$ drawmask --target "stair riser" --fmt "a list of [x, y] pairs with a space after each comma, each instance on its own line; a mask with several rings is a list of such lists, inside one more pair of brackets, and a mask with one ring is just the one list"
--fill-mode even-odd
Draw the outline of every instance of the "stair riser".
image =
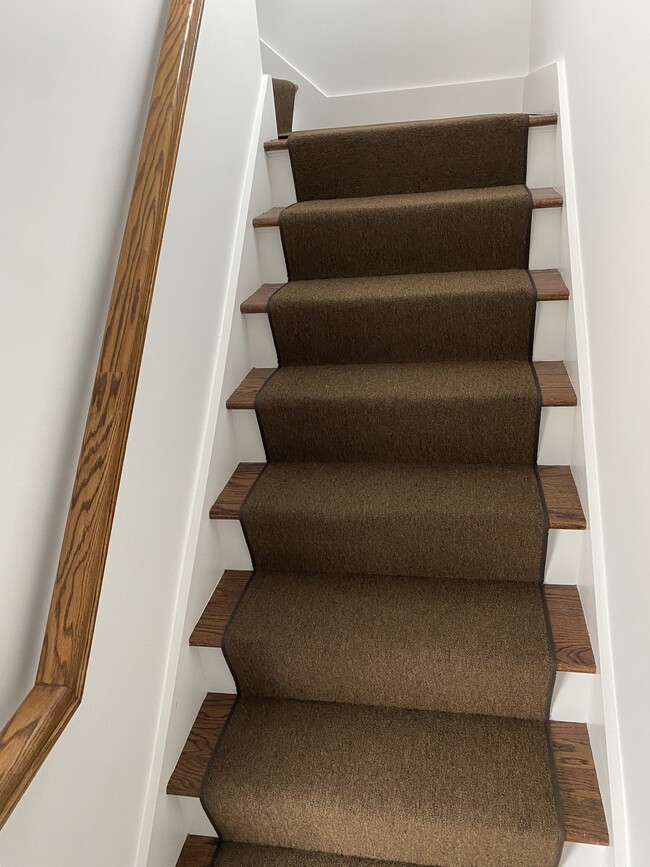
[[[552, 700], [550, 719], [574, 722], [587, 722], [591, 692], [594, 687], [597, 675], [572, 672], [558, 672]], [[220, 648], [194, 648], [194, 651], [200, 659], [205, 676], [206, 687], [209, 692], [236, 693], [235, 684]]]
[[[542, 407], [538, 456], [538, 463], [545, 465], [570, 465], [574, 422], [577, 410], [573, 407]], [[265, 461], [266, 457], [254, 411], [249, 410], [237, 410], [231, 412], [238, 449], [238, 456], [247, 461]]]
[[[541, 187], [552, 186], [555, 154], [556, 136], [556, 126], [532, 128], [529, 133], [527, 183], [529, 187]], [[296, 194], [288, 151], [279, 151], [267, 153], [267, 164], [271, 185], [273, 206], [286, 206], [296, 201]]]
[[534, 127], [529, 131], [528, 148], [527, 185], [531, 188], [553, 186], [557, 130], [556, 126]]
[[[194, 797], [186, 797], [172, 796], [176, 798], [183, 815], [183, 826], [186, 833], [191, 835], [208, 836], [215, 836], [215, 830], [203, 809], [199, 799]], [[567, 867], [572, 867], [572, 865], [567, 865]]]
[[[587, 534], [581, 531], [571, 530], [550, 530], [544, 582], [564, 585], [577, 583], [582, 560], [582, 547]], [[214, 530], [218, 535], [219, 550], [223, 552], [223, 561], [225, 568], [252, 569], [250, 554], [239, 521], [229, 520], [214, 521]]]

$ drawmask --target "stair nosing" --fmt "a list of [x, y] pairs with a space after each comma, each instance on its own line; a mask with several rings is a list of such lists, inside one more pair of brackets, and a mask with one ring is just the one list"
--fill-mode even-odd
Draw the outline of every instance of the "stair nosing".
[[[545, 598], [554, 645], [557, 671], [568, 673], [593, 674], [598, 672], [577, 587], [573, 585], [544, 584], [542, 588]], [[242, 570], [225, 570], [190, 637], [189, 646], [219, 649], [225, 628], [244, 593], [253, 572]]]
[[[537, 303], [544, 303], [554, 301], [567, 301], [570, 297], [568, 289], [558, 269], [536, 269], [529, 272], [537, 294]], [[250, 296], [241, 303], [240, 312], [247, 315], [264, 314], [269, 314], [269, 303], [272, 296], [287, 284], [286, 280], [282, 283], [264, 283]]]
[[[564, 202], [562, 194], [553, 187], [543, 187], [539, 188], [530, 188], [533, 200], [533, 209], [537, 210], [544, 209], [553, 209], [562, 208]], [[281, 214], [285, 209], [285, 207], [273, 207], [253, 218], [252, 224], [255, 229], [272, 228], [278, 228]]]
[[[536, 361], [533, 365], [539, 384], [542, 401], [542, 407], [549, 408], [577, 407], [577, 397], [563, 361]], [[251, 410], [255, 409], [255, 401], [259, 392], [263, 386], [279, 368], [253, 368], [226, 401], [226, 408], [234, 411]]]
[[[549, 519], [549, 529], [566, 530], [584, 530], [587, 526], [586, 520], [570, 467], [559, 465], [538, 465], [537, 469]], [[242, 462], [237, 467], [210, 509], [209, 516], [212, 520], [239, 520], [241, 506], [253, 485], [267, 465], [265, 462]]]

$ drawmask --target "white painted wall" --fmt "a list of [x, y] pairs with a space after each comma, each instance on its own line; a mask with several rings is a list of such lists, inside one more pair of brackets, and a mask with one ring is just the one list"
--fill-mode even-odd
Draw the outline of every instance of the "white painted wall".
[[167, 4], [166, 0], [90, 4], [81, 0], [63, 0], [54, 4], [25, 0], [20, 3], [0, 5], [0, 99], [3, 115], [0, 143], [0, 405], [4, 409], [0, 435], [0, 562], [2, 566], [0, 604], [0, 720], [6, 719], [23, 697], [33, 678], [53, 580], [108, 299], [114, 272]]
[[307, 129], [404, 121], [485, 113], [516, 112], [521, 110], [524, 80], [521, 76], [456, 84], [440, 84], [338, 96], [328, 96], [266, 44], [262, 43], [263, 70], [274, 77], [289, 79], [300, 86], [294, 113], [294, 129]]
[[616, 864], [636, 867], [650, 860], [647, 818], [649, 806], [650, 746], [646, 735], [650, 698], [646, 685], [650, 610], [650, 584], [648, 580], [650, 511], [647, 494], [650, 472], [647, 443], [650, 426], [650, 415], [644, 379], [650, 364], [650, 345], [647, 334], [650, 317], [650, 297], [647, 290], [648, 197], [650, 193], [650, 167], [647, 156], [650, 122], [639, 101], [650, 85], [650, 56], [647, 50], [647, 35], [650, 30], [650, 7], [637, 1], [619, 8], [601, 0], [533, 0], [531, 68], [562, 60], [575, 192], [575, 232], [581, 267], [586, 349], [590, 374], [591, 426], [585, 432], [593, 438], [598, 489], [589, 495], [599, 494], [599, 548], [595, 549], [596, 591], [600, 580], [599, 639], [602, 647], [604, 637], [601, 622], [607, 627], [611, 644], [611, 693], [606, 695], [605, 714], [618, 717], [624, 803], [614, 803]]
[[528, 72], [530, 0], [394, 0], [257, 0], [261, 37], [267, 44], [328, 96], [408, 88], [520, 76]]
[[[207, 0], [204, 20], [148, 336], [83, 705], [0, 835], [0, 866], [11, 867], [129, 867], [137, 861], [161, 708], [161, 696], [170, 657], [172, 629], [196, 492], [205, 481], [202, 462], [207, 415], [235, 247], [236, 231], [262, 80], [254, 0], [228, 4]], [[0, 617], [0, 715], [6, 720], [28, 689], [35, 670], [94, 368], [168, 0], [94, 2], [64, 0], [50, 5], [24, 0], [0, 6], [0, 93], [5, 121], [0, 145], [2, 354], [0, 451], [2, 458]]]

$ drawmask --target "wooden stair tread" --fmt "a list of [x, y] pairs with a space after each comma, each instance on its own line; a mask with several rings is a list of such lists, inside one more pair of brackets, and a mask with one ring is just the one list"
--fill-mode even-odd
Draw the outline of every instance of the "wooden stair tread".
[[560, 273], [557, 269], [530, 270], [531, 277], [537, 293], [537, 301], [565, 301], [569, 299], [569, 291]]
[[[553, 753], [557, 770], [558, 786], [564, 815], [565, 839], [569, 842], [608, 845], [609, 839], [589, 738], [587, 726], [579, 723], [549, 722]], [[199, 797], [203, 778], [226, 720], [235, 700], [235, 695], [208, 694], [201, 708], [167, 787], [167, 794], [190, 797]]]
[[[530, 274], [536, 289], [538, 302], [547, 301], [564, 301], [569, 299], [569, 291], [558, 270], [552, 269], [531, 271]], [[287, 283], [265, 283], [240, 305], [241, 314], [268, 314], [270, 298]]]
[[281, 212], [285, 209], [282, 207], [274, 207], [263, 213], [257, 216], [253, 220], [253, 228], [277, 228], [279, 225], [279, 219]]
[[241, 303], [240, 308], [241, 313], [246, 314], [268, 314], [270, 298], [287, 283], [264, 283], [254, 293]]
[[[538, 378], [542, 400], [542, 407], [568, 407], [577, 405], [576, 395], [563, 362], [535, 362], [534, 367]], [[226, 405], [229, 410], [252, 410], [258, 393], [267, 380], [272, 376], [277, 368], [253, 368], [238, 387], [228, 399]]]
[[220, 734], [231, 711], [236, 697], [231, 694], [208, 693], [200, 709], [180, 757], [167, 785], [167, 794], [190, 797], [199, 797], [204, 775]]
[[539, 383], [543, 407], [569, 407], [577, 405], [577, 397], [564, 363], [560, 361], [538, 361], [533, 364]]
[[[596, 673], [596, 665], [577, 587], [568, 585], [544, 585], [543, 590], [547, 605], [555, 650], [558, 672]], [[249, 571], [226, 570], [223, 574], [190, 638], [190, 645], [206, 647], [220, 648], [224, 631], [253, 573]]]
[[266, 465], [266, 463], [247, 463], [240, 463], [215, 502], [211, 508], [209, 515], [211, 519], [239, 520], [240, 509], [246, 497]]
[[531, 188], [530, 191], [532, 195], [534, 209], [542, 209], [559, 208], [563, 207], [564, 200], [562, 195], [559, 191], [552, 187], [545, 187], [541, 188]]
[[597, 668], [578, 589], [575, 585], [563, 585], [543, 584], [543, 589], [555, 651], [558, 672], [596, 673]]
[[[529, 120], [529, 125], [531, 128], [556, 125], [558, 118], [556, 113], [547, 113], [545, 114], [538, 114], [530, 115]], [[270, 140], [264, 143], [264, 148], [266, 152], [276, 152], [288, 150], [288, 138]]]
[[560, 529], [583, 530], [587, 528], [586, 520], [570, 467], [558, 465], [538, 466], [538, 471], [549, 519], [549, 525], [551, 529]]
[[218, 842], [217, 838], [203, 836], [189, 835], [186, 840], [178, 860], [176, 867], [211, 867], [215, 854]]
[[[562, 208], [563, 204], [563, 197], [557, 190], [551, 187], [545, 187], [543, 188], [534, 188], [530, 190], [532, 196], [534, 209]], [[253, 218], [253, 228], [278, 228], [280, 215], [284, 209], [283, 207], [273, 207], [267, 211]]]
[[252, 575], [252, 571], [225, 570], [212, 596], [191, 635], [189, 642], [191, 646], [196, 646], [220, 648], [225, 628], [231, 617]]
[[[586, 528], [586, 521], [570, 468], [566, 466], [538, 466], [539, 476], [549, 518], [550, 529], [562, 529], [581, 530]], [[210, 510], [210, 519], [238, 520], [240, 509], [246, 496], [265, 467], [266, 463], [240, 463], [213, 505]]]

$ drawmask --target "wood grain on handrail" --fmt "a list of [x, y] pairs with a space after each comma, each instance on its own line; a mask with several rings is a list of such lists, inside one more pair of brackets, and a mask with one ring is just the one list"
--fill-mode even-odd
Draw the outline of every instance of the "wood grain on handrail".
[[170, 196], [204, 0], [171, 0], [116, 276], [69, 511], [35, 686], [0, 734], [0, 828], [7, 819], [82, 699], [111, 530]]

